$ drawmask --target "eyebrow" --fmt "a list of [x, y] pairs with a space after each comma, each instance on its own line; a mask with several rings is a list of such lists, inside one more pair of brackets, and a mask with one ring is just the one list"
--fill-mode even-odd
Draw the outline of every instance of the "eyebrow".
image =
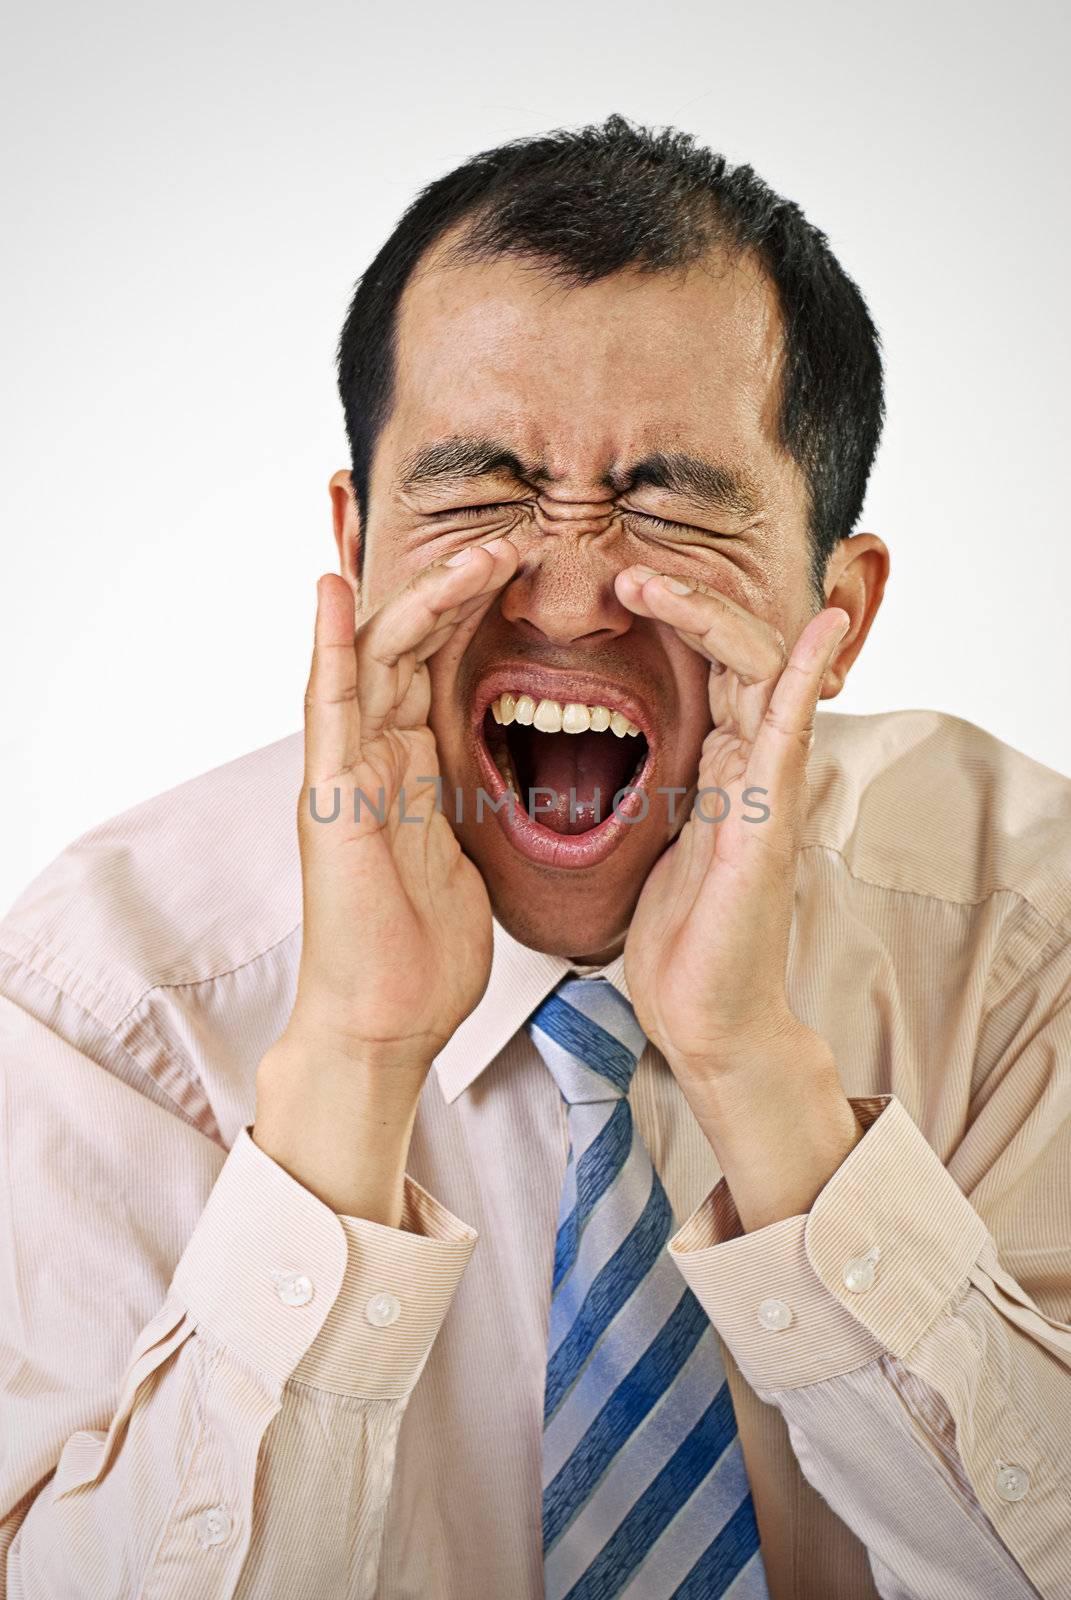
[[612, 486], [622, 492], [644, 486], [655, 487], [717, 513], [728, 513], [741, 517], [753, 517], [760, 508], [761, 500], [758, 490], [748, 475], [735, 469], [689, 454], [656, 452], [637, 463], [622, 476], [613, 475]]
[[408, 490], [432, 484], [507, 473], [517, 478], [532, 481], [547, 479], [549, 475], [537, 468], [525, 468], [515, 453], [497, 441], [487, 438], [470, 438], [461, 437], [441, 441], [417, 450], [402, 463], [399, 479], [400, 488]]
[[[643, 486], [656, 487], [715, 513], [754, 517], [762, 501], [757, 489], [747, 474], [699, 456], [683, 453], [654, 452], [626, 469], [612, 469], [600, 482], [620, 494]], [[495, 439], [458, 437], [425, 446], [411, 454], [402, 464], [398, 481], [403, 490], [506, 474], [526, 483], [554, 482], [554, 476], [543, 467], [523, 464], [515, 452]]]

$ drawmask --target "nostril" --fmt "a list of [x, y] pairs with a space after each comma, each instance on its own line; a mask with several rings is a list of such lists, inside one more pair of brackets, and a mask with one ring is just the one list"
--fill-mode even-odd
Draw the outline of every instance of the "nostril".
[[553, 620], [548, 618], [541, 618], [537, 621], [527, 614], [507, 618], [524, 638], [546, 644], [575, 646], [584, 645], [595, 647], [607, 644], [619, 637], [623, 629], [608, 625], [604, 626], [589, 627], [590, 618]]
[[604, 644], [625, 634], [633, 627], [637, 619], [621, 602], [611, 580], [596, 581], [573, 565], [572, 570], [552, 572], [544, 569], [519, 581], [515, 578], [502, 594], [499, 603], [501, 617], [521, 632], [524, 637], [559, 644]]

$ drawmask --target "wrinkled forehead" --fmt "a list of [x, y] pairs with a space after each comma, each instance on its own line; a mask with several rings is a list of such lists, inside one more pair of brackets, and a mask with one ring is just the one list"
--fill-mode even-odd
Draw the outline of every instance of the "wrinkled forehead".
[[765, 452], [777, 455], [783, 329], [775, 290], [754, 257], [717, 254], [678, 272], [621, 271], [588, 285], [562, 281], [543, 263], [516, 256], [460, 261], [442, 246], [432, 251], [407, 285], [398, 313], [393, 411], [380, 443], [385, 455], [396, 458], [422, 439], [491, 431], [514, 439], [519, 450], [569, 473], [603, 471], [608, 461], [644, 450], [701, 448], [712, 443], [736, 458], [754, 461]]

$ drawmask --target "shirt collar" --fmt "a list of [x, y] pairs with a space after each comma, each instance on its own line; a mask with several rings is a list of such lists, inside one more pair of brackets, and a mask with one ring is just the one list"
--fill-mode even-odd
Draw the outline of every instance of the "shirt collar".
[[488, 985], [480, 1002], [455, 1032], [433, 1063], [445, 1101], [450, 1104], [462, 1094], [510, 1041], [538, 1005], [568, 974], [577, 972], [586, 977], [600, 976], [610, 981], [627, 1000], [629, 996], [625, 981], [623, 954], [601, 967], [579, 966], [565, 958], [535, 951], [517, 941], [494, 919], [492, 967]]

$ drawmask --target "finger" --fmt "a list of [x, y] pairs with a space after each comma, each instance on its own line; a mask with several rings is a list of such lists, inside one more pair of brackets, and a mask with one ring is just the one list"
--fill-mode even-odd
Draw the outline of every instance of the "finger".
[[806, 624], [772, 693], [765, 717], [753, 745], [747, 771], [748, 784], [765, 789], [771, 813], [767, 826], [776, 826], [779, 814], [787, 827], [795, 817], [813, 737], [816, 712], [822, 683], [832, 658], [851, 624], [848, 615], [839, 608], [827, 608]]
[[430, 676], [426, 664], [416, 663], [406, 685], [399, 685], [399, 696], [390, 715], [391, 726], [401, 730], [411, 730], [427, 725], [431, 702], [431, 687]]
[[356, 642], [357, 692], [364, 741], [376, 738], [395, 710], [406, 701], [414, 673], [463, 625], [473, 626], [498, 592], [517, 570], [518, 551], [508, 538], [501, 537], [482, 546], [471, 545], [458, 554], [466, 558], [428, 567], [384, 604], [358, 631]]
[[354, 761], [359, 742], [359, 721], [356, 694], [356, 659], [354, 649], [354, 599], [349, 584], [337, 574], [325, 574], [318, 582], [313, 655], [305, 698], [305, 774], [307, 783], [321, 782], [348, 768]]
[[749, 745], [753, 744], [760, 730], [778, 679], [774, 676], [744, 687], [733, 672], [719, 672], [712, 666], [708, 684], [708, 698], [714, 727], [735, 733]]
[[[673, 626], [683, 641], [718, 668], [730, 668], [745, 686], [776, 677], [782, 670], [786, 653], [783, 639], [774, 627], [717, 591], [698, 588], [693, 582], [653, 572], [641, 566], [623, 570], [614, 581], [617, 595], [630, 610]], [[672, 585], [688, 584], [685, 593], [676, 593]]]
[[427, 567], [392, 596], [362, 625], [358, 635], [358, 657], [366, 656], [384, 666], [393, 666], [406, 654], [413, 653], [421, 660], [433, 653], [432, 640], [445, 641], [457, 621], [490, 599], [516, 570], [519, 552], [507, 537], [500, 537], [483, 546], [469, 545], [447, 561]]

